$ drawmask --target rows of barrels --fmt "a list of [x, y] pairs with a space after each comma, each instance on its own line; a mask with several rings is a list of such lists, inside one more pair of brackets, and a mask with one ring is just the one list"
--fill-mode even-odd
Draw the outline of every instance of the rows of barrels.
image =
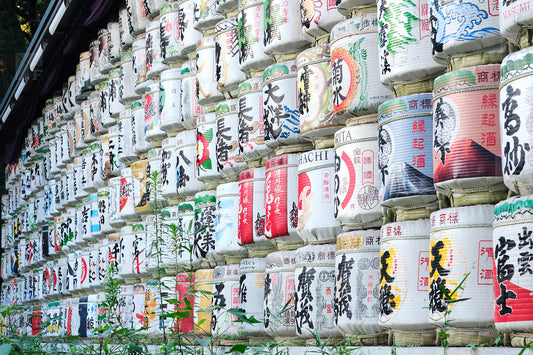
[[[185, 0], [179, 1], [129, 0], [81, 57], [75, 72], [43, 109], [29, 129], [19, 160], [9, 165], [6, 177], [8, 194], [2, 196], [2, 304], [29, 305], [18, 317], [21, 333], [38, 334], [42, 318], [60, 320], [47, 330], [49, 335], [69, 334], [92, 338], [95, 325], [107, 321], [101, 310], [103, 280], [110, 265], [115, 265], [122, 285], [121, 318], [133, 328], [145, 326], [147, 334], [160, 334], [162, 330], [231, 336], [242, 341], [269, 338], [292, 341], [353, 336], [366, 344], [436, 344], [438, 328], [446, 328], [451, 346], [495, 342], [498, 330], [511, 334], [513, 346], [528, 343], [533, 323], [532, 306], [533, 215], [533, 161], [530, 143], [533, 131], [529, 90], [532, 85], [531, 13], [528, 0], [502, 1], [377, 0], [319, 0]], [[189, 288], [211, 291], [190, 301], [195, 310], [188, 318], [175, 322], [158, 318], [164, 310], [175, 310], [167, 300], [190, 298]], [[158, 219], [151, 207], [154, 201], [164, 207], [161, 215], [180, 230], [163, 234], [163, 249], [156, 243]], [[238, 323], [234, 314], [220, 312], [220, 307], [239, 308], [263, 321], [254, 325]], [[161, 260], [168, 276], [154, 280]]]

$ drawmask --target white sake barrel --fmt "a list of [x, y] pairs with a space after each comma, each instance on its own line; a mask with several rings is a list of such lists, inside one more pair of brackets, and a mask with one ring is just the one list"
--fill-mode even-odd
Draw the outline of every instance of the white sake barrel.
[[107, 179], [116, 175], [112, 171], [110, 159], [111, 153], [109, 146], [109, 136], [110, 135], [106, 134], [99, 137], [99, 142], [101, 146], [102, 151], [101, 152], [102, 155], [100, 163], [101, 163], [101, 167], [100, 167], [103, 180], [105, 180], [105, 187], [107, 184]]
[[[198, 270], [194, 273], [194, 290], [196, 291], [194, 299], [194, 319], [193, 321], [195, 334], [207, 335], [211, 335], [211, 319], [212, 311], [211, 313], [213, 286], [213, 269], [204, 269]], [[206, 292], [202, 292], [200, 291], [208, 291]]]
[[263, 114], [262, 82], [262, 77], [253, 77], [239, 84], [238, 91], [238, 122], [239, 144], [239, 150], [241, 158], [246, 161], [256, 160], [270, 153], [271, 149], [265, 144], [265, 134]]
[[[499, 24], [499, 9], [494, 2], [489, 2], [474, 0], [446, 3], [440, 3], [433, 0], [428, 2], [430, 15], [429, 22], [431, 29], [431, 39], [433, 46], [433, 55], [435, 60], [445, 63], [456, 55], [462, 56], [466, 54], [483, 52], [484, 56], [490, 56], [489, 63], [499, 63], [508, 51], [505, 38], [500, 35]], [[452, 14], [462, 14], [456, 17]]]
[[184, 1], [179, 1], [178, 24], [178, 31], [180, 43], [180, 55], [187, 55], [195, 51], [197, 42], [202, 38], [202, 33], [194, 28], [193, 24], [194, 24], [196, 14], [195, 7], [195, 0], [186, 0]]
[[296, 250], [295, 255], [295, 301], [294, 305], [296, 334], [299, 336], [308, 339], [314, 339], [314, 334], [317, 334], [322, 339], [341, 336], [339, 330], [335, 328], [334, 323], [335, 275], [335, 244], [327, 244], [325, 245], [308, 245]]
[[106, 234], [110, 233], [114, 231], [113, 227], [110, 224], [110, 207], [109, 209], [110, 203], [109, 199], [110, 195], [108, 188], [104, 187], [99, 190], [97, 194], [98, 211], [99, 223], [101, 233]]
[[90, 245], [88, 249], [89, 249], [89, 256], [87, 268], [87, 277], [90, 290], [96, 290], [101, 286], [101, 282], [99, 278], [98, 270], [99, 254], [99, 244], [95, 243]]
[[[68, 118], [64, 115], [67, 113], [66, 109], [63, 104], [62, 91], [56, 91], [53, 98], [54, 104], [54, 120], [56, 123], [57, 127], [62, 127], [66, 122], [66, 118]], [[29, 143], [31, 144], [32, 142], [30, 139]]]
[[166, 0], [143, 0], [145, 9], [149, 18], [152, 19], [156, 17], [160, 14], [160, 9], [167, 3]]
[[[117, 68], [113, 69], [109, 72], [109, 97], [108, 101], [109, 113], [113, 118], [118, 118], [120, 113], [126, 107], [120, 102], [121, 96], [120, 90], [121, 88], [121, 69]], [[108, 121], [108, 125], [102, 121], [102, 123], [105, 127], [112, 125], [116, 122], [113, 119], [113, 122]]]
[[508, 333], [515, 332], [530, 332], [533, 327], [533, 318], [530, 311], [532, 303], [530, 294], [533, 289], [533, 275], [530, 271], [532, 265], [528, 261], [532, 244], [531, 233], [532, 226], [530, 216], [533, 210], [533, 201], [529, 195], [519, 197], [513, 197], [496, 204], [494, 211], [494, 220], [492, 238], [492, 249], [485, 249], [484, 258], [494, 257], [493, 261], [489, 259], [486, 264], [493, 262], [493, 272], [487, 267], [483, 275], [489, 280], [494, 280], [494, 295], [495, 299], [494, 316], [496, 330]]
[[146, 44], [144, 36], [142, 36], [134, 41], [132, 48], [133, 62], [133, 72], [134, 86], [135, 93], [140, 95], [144, 93], [146, 88], [152, 81], [147, 79], [146, 56]]
[[108, 267], [113, 269], [116, 273], [114, 274], [118, 277], [118, 272], [121, 262], [122, 255], [121, 244], [121, 237], [120, 233], [115, 233], [107, 235], [108, 244], [107, 242], [108, 260]]
[[335, 217], [345, 230], [353, 229], [379, 227], [381, 223], [382, 213], [378, 198], [379, 193], [378, 150], [377, 127], [375, 123], [364, 123], [357, 126], [357, 122], [336, 132], [335, 137], [335, 157], [336, 161], [335, 170]]
[[333, 28], [330, 38], [331, 42], [331, 77], [333, 109], [337, 120], [344, 123], [350, 117], [376, 113], [380, 104], [393, 98], [392, 92], [380, 82], [378, 65], [379, 55], [378, 50], [377, 15], [374, 8], [374, 12], [364, 12], [359, 15], [338, 24]]
[[[92, 179], [92, 150], [89, 148], [82, 150], [82, 166], [83, 172], [81, 188], [88, 193], [93, 192], [96, 188]], [[61, 196], [60, 208], [62, 208], [64, 200]], [[64, 194], [63, 186], [61, 186], [60, 193]]]
[[[66, 100], [66, 104], [68, 111], [69, 116], [73, 116], [75, 111], [80, 108], [79, 107], [79, 106], [76, 102], [76, 97], [79, 93], [79, 88], [77, 88], [76, 83], [76, 77], [77, 76], [73, 75], [68, 77], [68, 83], [66, 96], [63, 99], [64, 103]], [[44, 138], [44, 136], [40, 139]], [[41, 126], [40, 122], [39, 125]]]
[[103, 284], [105, 278], [108, 270], [109, 264], [108, 238], [101, 238], [98, 243], [98, 258], [97, 269], [99, 284]]
[[196, 134], [196, 130], [190, 130], [178, 133], [176, 137], [176, 147], [174, 160], [176, 165], [176, 191], [181, 196], [193, 196], [198, 192], [204, 190], [205, 186], [203, 182], [198, 180], [198, 173], [196, 165]]
[[131, 105], [132, 129], [131, 133], [134, 140], [134, 144], [133, 144], [135, 153], [138, 155], [148, 152], [151, 147], [151, 143], [146, 140], [145, 123], [145, 108], [143, 104], [143, 101], [139, 100], [140, 101], [134, 101]]
[[178, 259], [178, 268], [182, 270], [189, 270], [193, 257], [190, 252], [193, 247], [194, 239], [193, 233], [195, 229], [194, 222], [194, 203], [192, 202], [182, 202], [178, 204], [178, 216], [176, 221], [176, 225], [178, 228], [178, 232], [176, 236], [176, 240], [178, 243], [177, 247]]
[[[189, 60], [184, 63], [181, 68], [181, 117], [182, 123], [185, 129], [191, 129], [196, 128], [197, 120], [198, 116], [204, 113], [204, 108], [198, 104], [198, 99], [196, 81], [196, 67], [195, 60]], [[192, 0], [186, 1], [191, 2]]]
[[215, 227], [216, 215], [216, 198], [214, 190], [198, 192], [195, 196], [194, 219], [194, 230], [195, 230], [193, 246], [193, 258], [203, 265], [207, 265], [214, 262], [215, 252], [215, 236], [216, 231]]
[[[267, 255], [266, 262], [264, 293], [264, 324], [266, 333], [280, 340], [287, 337], [292, 338], [296, 336], [295, 321], [295, 311], [294, 307], [295, 301], [295, 251], [279, 251]], [[286, 308], [286, 312], [280, 312]]]
[[[90, 51], [80, 53], [80, 91], [81, 97], [86, 92], [91, 90], [91, 86], [90, 81], [91, 77], [91, 55]], [[47, 104], [48, 107], [48, 101]]]
[[217, 85], [218, 89], [224, 93], [227, 97], [236, 98], [238, 91], [238, 85], [247, 78], [245, 73], [240, 70], [239, 60], [238, 39], [238, 22], [237, 17], [230, 17], [218, 22], [215, 27], [215, 34], [214, 38], [215, 44], [216, 75]]
[[302, 29], [304, 33], [316, 39], [317, 38], [330, 33], [335, 25], [345, 18], [338, 12], [336, 2], [331, 1], [324, 1], [316, 2], [312, 0], [300, 0], [300, 10]]
[[149, 168], [148, 160], [140, 160], [135, 162], [131, 164], [131, 169], [133, 181], [133, 193], [135, 209], [135, 213], [139, 215], [148, 213], [150, 210], [150, 199], [151, 187], [149, 183], [148, 172], [148, 166]]
[[[507, 197], [507, 190], [502, 179], [502, 150], [498, 108], [499, 102], [500, 64], [464, 68], [445, 74], [435, 79], [433, 98], [433, 163], [435, 187], [439, 193], [447, 195], [455, 206], [498, 202]], [[508, 119], [500, 126], [512, 125], [512, 119]], [[507, 101], [508, 97], [502, 97], [502, 104]], [[505, 116], [511, 114], [502, 108]], [[471, 192], [471, 196], [463, 196]]]
[[[117, 176], [119, 177], [114, 177], [108, 180], [109, 198], [109, 223], [111, 227], [116, 228], [120, 227], [126, 223], [120, 213], [120, 206], [121, 198], [120, 200], [121, 190], [121, 184], [122, 176]], [[129, 199], [121, 200], [125, 202], [129, 200]], [[126, 179], [125, 186], [127, 184]]]
[[145, 304], [146, 298], [146, 285], [147, 284], [143, 283], [133, 285], [133, 310], [132, 321], [133, 329], [139, 330], [145, 326], [145, 318], [147, 315], [144, 311]]
[[[508, 188], [521, 195], [527, 195], [533, 193], [533, 182], [531, 175], [533, 168], [531, 164], [531, 135], [527, 129], [528, 124], [520, 119], [528, 116], [530, 103], [526, 98], [526, 88], [532, 80], [531, 75], [533, 71], [529, 68], [533, 49], [529, 48], [508, 55], [503, 61], [501, 67], [501, 80], [500, 99], [502, 103], [500, 107], [500, 127], [501, 149], [503, 157], [502, 165], [504, 182]], [[485, 115], [486, 124], [498, 125], [493, 115]]]
[[264, 1], [260, 0], [239, 0], [238, 6], [239, 10], [238, 18], [239, 24], [239, 29], [238, 33], [239, 39], [239, 55], [240, 67], [242, 71], [251, 72], [260, 72], [266, 67], [275, 61], [272, 57], [265, 53], [263, 23], [264, 23], [263, 8]]
[[95, 140], [100, 135], [107, 132], [106, 128], [102, 126], [101, 122], [100, 111], [100, 100], [98, 91], [93, 91], [90, 96], [88, 102], [89, 100], [89, 111], [88, 115], [89, 119], [89, 128], [90, 126], [89, 135], [94, 137], [94, 139], [90, 138], [90, 141], [86, 136], [85, 140], [86, 142]]
[[[149, 151], [147, 155], [148, 161], [148, 165], [146, 171], [146, 180], [148, 193], [150, 194], [149, 199], [149, 205], [150, 201], [155, 202], [155, 193], [152, 187], [153, 175], [154, 172], [158, 172], [158, 176], [156, 180], [156, 184], [160, 190], [161, 186], [162, 180], [162, 170], [161, 165], [163, 149], [161, 148], [154, 148]], [[166, 199], [159, 190], [158, 196], [158, 204], [157, 208], [163, 207], [167, 205]]]
[[[83, 139], [84, 131], [84, 119], [81, 109], [74, 113], [75, 127], [75, 148], [79, 151], [87, 146]], [[54, 138], [49, 139], [49, 145], [52, 156], [55, 153]]]
[[297, 57], [298, 73], [298, 102], [300, 114], [300, 133], [307, 138], [330, 138], [341, 126], [335, 117], [332, 104], [332, 92], [330, 64], [330, 55], [329, 44], [322, 44], [301, 52]]
[[[380, 58], [380, 66], [381, 82], [386, 85], [401, 84], [413, 81], [420, 81], [433, 78], [444, 70], [443, 66], [435, 62], [431, 56], [432, 48], [429, 20], [428, 2], [421, 0], [407, 2], [403, 0], [378, 0], [377, 4], [378, 12], [378, 30], [380, 34], [378, 38]], [[402, 14], [411, 20], [404, 20], [392, 15], [394, 9], [402, 8]]]
[[215, 112], [209, 112], [205, 114], [199, 115], [197, 119], [196, 140], [196, 162], [197, 176], [198, 180], [205, 182], [221, 179], [216, 157], [217, 153], [216, 148], [216, 116]]
[[213, 336], [225, 335], [235, 337], [239, 334], [240, 323], [234, 322], [238, 318], [227, 311], [230, 309], [239, 307], [239, 264], [216, 266], [213, 271], [213, 301], [212, 305], [214, 308], [212, 312], [211, 325], [211, 329]]
[[180, 30], [181, 21], [179, 19], [179, 1], [176, 1], [164, 4], [161, 8], [161, 15], [159, 19], [161, 54], [164, 63], [172, 63], [180, 60], [182, 56], [180, 44], [181, 43]]
[[[492, 240], [491, 236], [494, 217], [494, 205], [478, 205], [474, 206], [441, 209], [431, 214], [430, 253], [430, 263], [428, 284], [429, 306], [429, 322], [443, 328], [447, 321], [446, 317], [448, 311], [454, 319], [453, 323], [459, 333], [461, 328], [475, 328], [471, 330], [481, 333], [483, 328], [491, 327], [494, 321], [494, 314], [486, 311], [494, 305], [493, 281], [492, 277], [487, 278], [487, 273], [492, 276], [494, 257], [487, 252], [492, 246]], [[464, 300], [456, 302], [450, 302], [442, 290], [444, 289], [451, 294], [451, 300]], [[462, 314], [454, 318], [453, 314]]]
[[226, 179], [232, 179], [238, 176], [239, 172], [245, 169], [247, 166], [243, 159], [241, 158], [239, 153], [238, 106], [238, 99], [234, 99], [224, 101], [217, 105], [215, 110], [216, 114], [216, 152], [218, 169], [222, 177]]
[[160, 157], [161, 161], [160, 164], [159, 177], [158, 175], [162, 198], [174, 198], [179, 196], [177, 190], [177, 159], [178, 161], [176, 146], [177, 148], [177, 137], [172, 137], [163, 139]]
[[[240, 278], [239, 283], [239, 308], [243, 310], [248, 318], [254, 317], [257, 320], [262, 320], [264, 316], [263, 306], [264, 302], [265, 271], [266, 267], [266, 258], [252, 258], [250, 259], [244, 259], [240, 262], [239, 269]], [[244, 322], [240, 324], [240, 331], [245, 333], [249, 336], [261, 337], [265, 335], [265, 328], [263, 322], [252, 324]]]
[[211, 28], [215, 26], [215, 24], [224, 18], [224, 14], [218, 13], [216, 9], [218, 2], [217, 0], [193, 0], [194, 15], [192, 23], [195, 29], [202, 30], [206, 30]]
[[134, 39], [132, 32], [133, 32], [133, 28], [131, 18], [128, 14], [131, 10], [126, 7], [122, 7], [119, 11], [119, 27], [120, 35], [121, 49], [124, 49], [129, 46], [133, 43]]
[[[85, 169], [83, 165], [83, 161], [82, 157], [74, 158], [74, 163], [73, 165], [75, 181], [74, 184], [74, 191], [75, 197], [77, 201], [81, 201], [82, 198], [88, 195], [86, 191], [82, 188], [83, 184]], [[59, 188], [56, 188], [56, 191], [54, 195], [56, 198], [56, 207], [59, 208]], [[56, 183], [56, 187], [58, 186]]]
[[302, 243], [302, 239], [298, 236], [298, 181], [298, 154], [289, 154], [269, 159], [266, 163], [265, 192], [265, 233], [266, 237], [280, 244], [298, 244]]
[[55, 116], [54, 103], [53, 98], [50, 98], [46, 100], [46, 105], [44, 109], [43, 110], [43, 115], [48, 127], [49, 133], [52, 134], [58, 131], [58, 129], [57, 124], [55, 120]]
[[498, 1], [499, 9], [499, 28], [503, 36], [510, 42], [516, 44], [521, 44], [520, 35], [527, 33], [527, 29], [533, 22], [533, 18], [531, 14], [531, 4], [529, 0], [522, 0], [513, 2], [505, 1]]
[[300, 134], [300, 114], [298, 106], [297, 90], [298, 84], [296, 61], [288, 61], [274, 64], [266, 68], [263, 74], [263, 85], [262, 83], [265, 135], [265, 139], [267, 146], [274, 148], [281, 145], [302, 143], [307, 141]]
[[120, 61], [121, 44], [120, 41], [120, 26], [119, 22], [110, 22], [107, 24], [108, 38], [109, 56], [111, 64], [115, 64]]
[[[120, 75], [119, 100], [121, 103], [127, 106], [126, 104], [131, 101], [137, 99], [142, 96], [135, 91], [136, 75], [136, 68], [133, 61], [134, 55], [130, 52], [123, 52], [121, 56]], [[137, 60], [142, 60], [141, 59], [134, 58]]]
[[120, 113], [120, 118], [118, 122], [118, 138], [117, 142], [118, 146], [118, 160], [126, 164], [130, 163], [139, 158], [135, 150], [134, 138], [137, 139], [133, 134], [134, 130], [134, 126], [132, 120], [132, 113], [130, 109], [126, 109]]
[[381, 228], [380, 267], [380, 314], [379, 321], [381, 326], [395, 330], [415, 331], [424, 330], [433, 328], [424, 312], [424, 308], [428, 303], [428, 289], [427, 278], [429, 274], [430, 257], [429, 252], [429, 234], [430, 224], [429, 219], [418, 219], [420, 220], [390, 223], [385, 225]]
[[115, 120], [111, 117], [110, 112], [109, 105], [110, 97], [109, 99], [110, 93], [110, 88], [109, 81], [103, 81], [97, 85], [97, 87], [99, 98], [99, 113], [101, 124], [105, 127], [111, 126], [111, 125], [115, 124]]
[[334, 241], [337, 235], [342, 231], [339, 223], [334, 216], [335, 208], [334, 204], [335, 198], [334, 190], [335, 170], [335, 156], [333, 148], [316, 150], [299, 154], [298, 162], [298, 234], [303, 241], [308, 243], [319, 242], [321, 243]]
[[100, 142], [95, 142], [91, 144], [91, 167], [90, 165], [91, 173], [91, 179], [92, 183], [96, 189], [107, 185], [105, 173], [106, 172], [102, 169], [103, 165], [103, 150]]
[[106, 26], [98, 31], [99, 51], [100, 60], [99, 65], [99, 69], [102, 74], [106, 73], [113, 68], [113, 64], [111, 63], [110, 52], [110, 34]]
[[98, 39], [91, 41], [89, 46], [90, 58], [90, 82], [93, 86], [105, 79], [105, 75], [100, 72], [100, 62], [99, 47], [99, 43]]
[[246, 249], [239, 245], [238, 232], [239, 195], [238, 182], [229, 182], [217, 186], [216, 191], [217, 206], [215, 228], [215, 248], [218, 254], [231, 257], [245, 257], [248, 253]]
[[101, 230], [100, 221], [100, 215], [98, 205], [98, 197], [97, 193], [92, 193], [89, 198], [90, 208], [90, 225], [91, 241], [97, 241], [99, 237], [104, 236]]
[[147, 12], [144, 6], [143, 0], [126, 0], [127, 7], [129, 11], [128, 12], [128, 16], [131, 20], [132, 30], [131, 35], [135, 36], [143, 32], [148, 24]]
[[160, 129], [166, 132], [171, 132], [183, 129], [181, 109], [181, 68], [172, 68], [161, 72], [160, 76], [161, 78], [159, 90], [160, 106], [159, 108], [160, 112]]
[[296, 2], [292, 3], [280, 0], [273, 0], [264, 2], [264, 36], [265, 52], [269, 54], [277, 54], [296, 53], [309, 46], [309, 41], [302, 30], [299, 7]]
[[432, 118], [430, 108], [432, 95], [429, 93], [401, 97], [388, 101], [381, 105], [379, 109], [378, 140], [379, 148], [378, 155], [380, 178], [380, 186], [379, 201], [385, 206], [413, 206], [431, 203], [435, 201], [435, 190], [433, 184], [433, 162], [431, 158], [432, 140]]
[[[76, 127], [76, 122], [72, 119], [67, 122], [65, 129], [66, 133], [67, 145], [68, 149], [67, 149], [69, 160], [70, 161], [65, 161], [65, 163], [69, 163], [72, 159], [79, 155], [76, 149], [75, 149]], [[44, 154], [47, 148], [46, 149], [42, 149]], [[47, 155], [42, 156], [45, 158], [46, 156]], [[46, 171], [45, 174], [47, 173]]]
[[121, 174], [119, 192], [119, 210], [120, 216], [124, 219], [131, 219], [135, 218], [135, 207], [134, 186], [133, 177], [131, 168], [124, 168]]
[[133, 293], [134, 285], [120, 285], [120, 293], [118, 298], [119, 302], [118, 313], [118, 317], [121, 323], [127, 328], [133, 328], [133, 319], [136, 319], [134, 309], [135, 311], [135, 307], [133, 303]]
[[237, 11], [238, 0], [218, 0], [216, 6], [216, 11], [220, 13], [229, 13], [227, 12], [233, 13], [236, 9]]
[[160, 119], [160, 97], [159, 86], [158, 82], [150, 85], [149, 84], [146, 88], [144, 99], [144, 106], [145, 110], [144, 123], [145, 140], [149, 142], [156, 141], [160, 140], [166, 137], [166, 132], [162, 131], [160, 127], [161, 122]]
[[204, 36], [198, 41], [196, 51], [196, 79], [198, 103], [202, 105], [209, 105], [221, 100], [224, 98], [223, 94], [219, 91], [217, 79], [216, 67], [215, 42], [214, 36]]
[[123, 276], [127, 282], [133, 274], [136, 277], [142, 277], [147, 275], [146, 262], [146, 252], [147, 234], [143, 223], [137, 223], [132, 226], [126, 226], [121, 229], [121, 244], [123, 248], [121, 258], [121, 266], [119, 266], [119, 275]]
[[161, 51], [160, 38], [160, 32], [159, 19], [150, 22], [146, 28], [146, 58], [147, 78], [153, 78], [157, 76], [164, 70], [169, 68], [168, 65], [163, 63], [163, 59]]
[[246, 170], [240, 173], [239, 178], [239, 203], [238, 226], [238, 241], [241, 246], [244, 246], [250, 250], [274, 248], [272, 242], [266, 238], [265, 233], [265, 168], [261, 167]]

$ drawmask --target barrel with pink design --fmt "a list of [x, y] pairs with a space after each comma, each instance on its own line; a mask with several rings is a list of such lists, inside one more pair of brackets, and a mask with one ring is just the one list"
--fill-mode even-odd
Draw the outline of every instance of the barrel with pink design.
[[247, 168], [246, 164], [239, 154], [239, 136], [238, 123], [239, 119], [238, 112], [239, 105], [237, 99], [224, 101], [216, 106], [216, 158], [218, 169], [222, 177], [226, 179], [230, 179], [238, 176], [239, 172]]
[[[194, 304], [195, 295], [192, 293], [194, 285], [194, 274], [190, 275], [189, 273], [178, 273], [176, 276], [176, 291], [177, 295], [176, 299], [180, 302], [175, 307], [177, 311], [187, 309], [186, 299], [191, 305], [195, 305]], [[191, 332], [194, 328], [194, 323], [193, 318], [194, 314], [194, 310], [191, 310], [188, 316], [181, 317], [175, 320], [175, 331], [179, 333], [187, 333]]]
[[166, 137], [167, 134], [161, 128], [160, 92], [158, 83], [147, 85], [144, 98], [145, 115], [144, 118], [144, 124], [145, 140], [149, 142], [160, 140]]
[[302, 240], [298, 234], [298, 154], [289, 154], [273, 158], [268, 160], [266, 164], [265, 189], [265, 236], [276, 243], [285, 244], [301, 244]]
[[[503, 183], [501, 158], [502, 154], [499, 114], [500, 97], [499, 93], [500, 73], [500, 64], [463, 68], [443, 75], [435, 79], [433, 103], [433, 161], [435, 186], [438, 192], [448, 196], [455, 205], [459, 205], [497, 202], [506, 197], [507, 191]], [[461, 199], [467, 193], [473, 194]], [[508, 97], [503, 97], [504, 102]]]

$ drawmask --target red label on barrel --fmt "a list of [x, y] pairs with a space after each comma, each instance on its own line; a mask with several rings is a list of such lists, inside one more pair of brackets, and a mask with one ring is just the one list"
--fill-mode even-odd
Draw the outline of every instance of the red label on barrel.
[[[250, 180], [250, 181], [240, 183], [239, 188], [239, 203], [238, 226], [238, 235], [239, 245], [243, 246], [254, 243], [253, 237], [254, 233], [253, 218], [253, 186], [254, 182]], [[240, 173], [240, 180], [253, 179], [253, 170], [247, 170]]]
[[[288, 235], [287, 214], [287, 167], [286, 167], [269, 171], [266, 173], [265, 186], [265, 204], [266, 210], [265, 221], [266, 225], [265, 226], [266, 236], [271, 239]], [[287, 163], [287, 156], [274, 158], [269, 160], [266, 165], [267, 169], [277, 166], [283, 165]]]

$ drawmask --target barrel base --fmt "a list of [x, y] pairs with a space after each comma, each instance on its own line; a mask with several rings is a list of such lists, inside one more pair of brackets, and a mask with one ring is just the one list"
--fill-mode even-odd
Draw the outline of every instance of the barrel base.
[[346, 345], [361, 346], [371, 346], [384, 345], [388, 345], [389, 341], [389, 331], [382, 332], [373, 334], [360, 334], [348, 337], [349, 343]]
[[433, 92], [433, 85], [434, 81], [431, 77], [431, 79], [426, 79], [418, 81], [407, 83], [400, 83], [391, 85], [391, 89], [395, 96], [395, 98], [417, 94], [424, 93]]
[[286, 251], [295, 250], [305, 245], [303, 241], [299, 242], [291, 241], [285, 241], [287, 242], [273, 240], [273, 242], [278, 250], [279, 251]]
[[518, 332], [514, 332], [509, 334], [510, 338], [510, 345], [513, 347], [518, 347], [522, 348], [524, 347], [528, 347], [533, 340], [533, 333]]
[[268, 249], [248, 249], [249, 257], [250, 258], [255, 258], [255, 257], [259, 258], [263, 258], [267, 256], [267, 255], [276, 251], [276, 250], [273, 245], [272, 248]]
[[500, 64], [505, 57], [508, 53], [507, 47], [507, 43], [502, 43], [491, 50], [483, 50], [475, 52], [467, 53], [455, 54], [448, 57], [447, 62], [449, 71], [470, 67], [482, 65], [493, 64]]
[[245, 255], [224, 255], [224, 257], [226, 265], [237, 264], [239, 264], [243, 259], [249, 257]]
[[495, 204], [507, 198], [508, 190], [501, 177], [487, 177], [482, 179], [478, 178], [472, 178], [460, 179], [443, 182], [435, 183], [435, 187], [438, 196], [440, 208], [467, 206], [481, 204]]
[[[401, 203], [396, 204], [395, 201], [387, 201], [382, 203], [383, 211], [383, 224], [393, 222], [413, 220], [425, 218], [429, 218], [431, 213], [438, 210], [439, 206], [437, 198], [435, 195], [425, 195], [416, 197], [421, 199], [416, 201], [420, 202], [415, 205], [406, 206]], [[409, 200], [409, 198], [403, 198], [400, 200]]]
[[395, 345], [423, 346], [436, 345], [437, 334], [435, 330], [404, 331], [398, 330], [393, 330], [389, 333], [392, 338], [392, 344]]
[[[327, 344], [327, 346], [333, 346], [337, 345], [342, 344], [345, 339], [343, 338], [337, 337], [333, 338], [331, 337], [328, 337], [324, 338], [320, 338], [320, 340], [323, 344]], [[306, 339], [305, 342], [306, 342], [306, 346], [320, 346], [320, 344], [317, 344], [317, 340], [315, 339]]]
[[263, 345], [267, 343], [271, 343], [275, 340], [273, 338], [265, 336], [263, 337], [257, 337], [249, 336], [248, 339], [249, 346], [250, 345], [254, 346], [259, 345]]
[[457, 328], [453, 327], [447, 329], [447, 333], [449, 336], [447, 339], [449, 346], [468, 346], [469, 344], [480, 345], [486, 344], [489, 345], [493, 344], [498, 336], [496, 329], [492, 327], [484, 328]]
[[282, 336], [274, 336], [274, 338], [275, 342], [281, 345], [288, 346], [302, 346], [306, 345], [306, 341], [303, 339], [296, 336]]
[[297, 153], [302, 152], [309, 151], [313, 149], [313, 143], [311, 142], [305, 142], [301, 143], [288, 145], [285, 145], [279, 146], [273, 149], [275, 150], [276, 156], [279, 156], [292, 153]]

